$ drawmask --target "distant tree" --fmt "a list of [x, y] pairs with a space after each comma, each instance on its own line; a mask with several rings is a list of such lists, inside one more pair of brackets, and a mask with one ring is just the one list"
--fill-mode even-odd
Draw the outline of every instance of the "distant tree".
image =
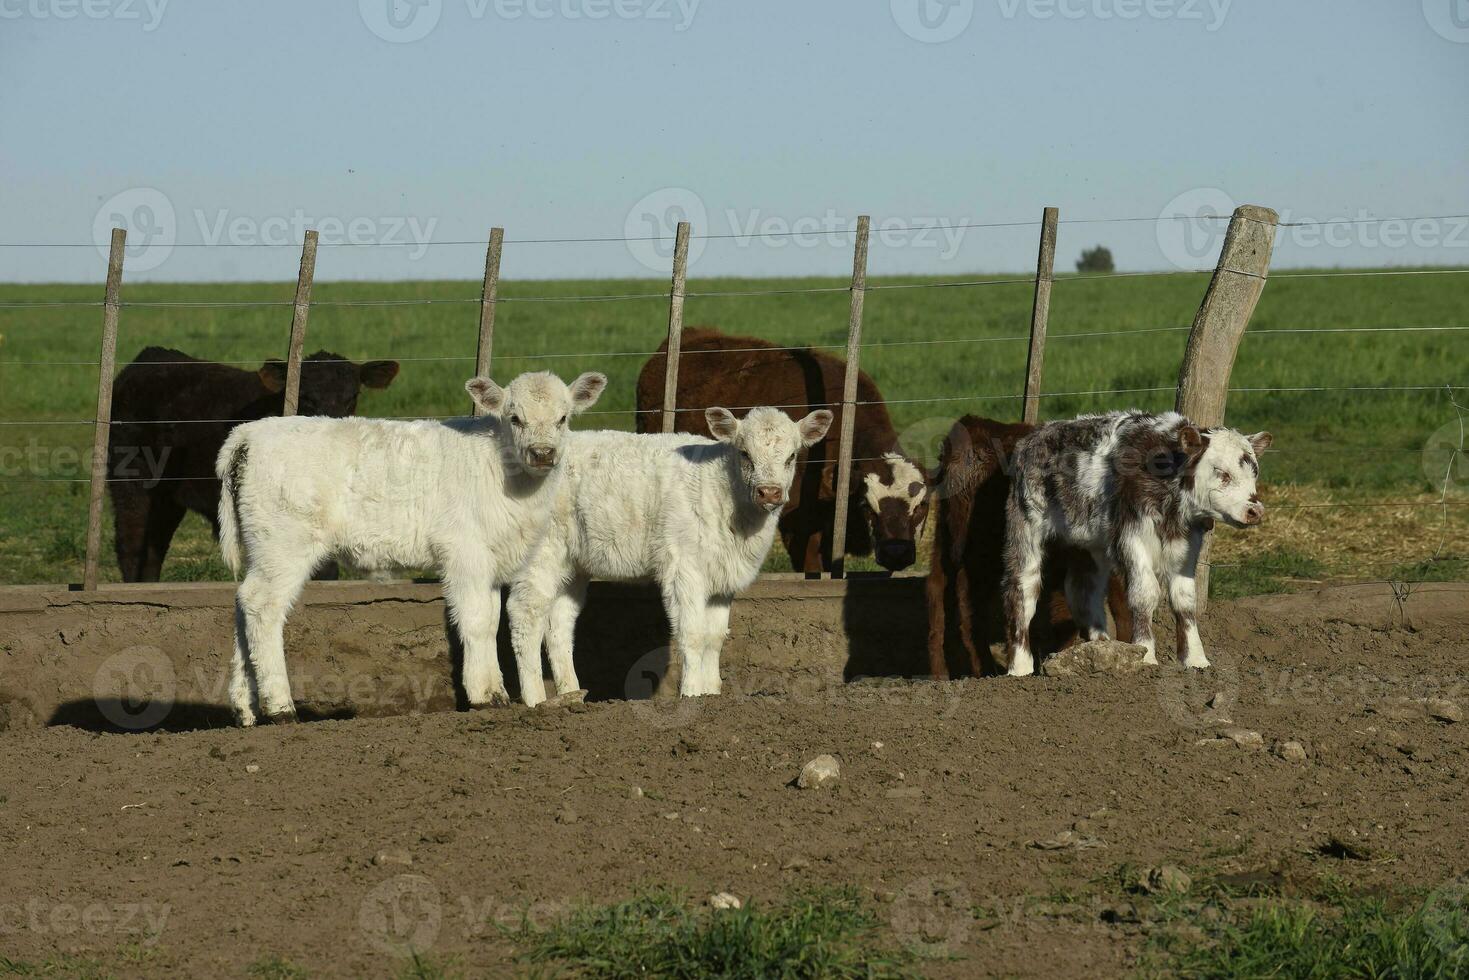
[[1077, 271], [1083, 273], [1112, 273], [1115, 269], [1112, 254], [1106, 247], [1099, 245], [1092, 249], [1084, 250], [1080, 258], [1076, 263]]

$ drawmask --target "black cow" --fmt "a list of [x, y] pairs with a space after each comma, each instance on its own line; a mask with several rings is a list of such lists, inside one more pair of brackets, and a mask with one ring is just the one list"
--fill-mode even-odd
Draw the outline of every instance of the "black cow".
[[[115, 513], [117, 559], [124, 581], [158, 581], [165, 556], [178, 525], [190, 509], [204, 516], [216, 528], [220, 488], [214, 473], [215, 460], [230, 430], [239, 423], [282, 414], [286, 368], [284, 361], [269, 360], [256, 372], [194, 358], [173, 348], [146, 347], [115, 379], [108, 455], [109, 488]], [[398, 375], [397, 361], [374, 361], [359, 365], [330, 352], [318, 351], [302, 361], [297, 414], [344, 417], [354, 414], [361, 387], [384, 389]]]

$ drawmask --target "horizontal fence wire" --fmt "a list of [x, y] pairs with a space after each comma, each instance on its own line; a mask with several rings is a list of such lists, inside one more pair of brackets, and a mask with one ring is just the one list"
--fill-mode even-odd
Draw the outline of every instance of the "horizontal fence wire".
[[[1469, 385], [1445, 384], [1432, 385], [1316, 386], [1284, 387], [1231, 387], [1230, 393], [1272, 393], [1317, 392], [1451, 391], [1469, 389]], [[933, 403], [963, 401], [1012, 400], [1024, 398], [1024, 394], [1006, 393], [983, 393], [922, 398], [855, 400], [853, 406]], [[1049, 398], [1148, 393], [1176, 391], [1176, 385], [1117, 389], [1095, 389], [1040, 393], [1039, 397]], [[259, 419], [169, 419], [165, 420], [112, 420], [113, 425], [241, 424]], [[95, 425], [95, 419], [69, 419], [65, 420], [0, 420], [0, 425]], [[461, 415], [413, 415], [409, 416], [383, 416], [382, 420], [399, 421], [440, 421], [465, 417]], [[843, 402], [807, 402], [763, 406], [784, 409], [791, 408], [840, 408]], [[629, 414], [627, 410], [591, 410], [582, 415], [612, 415]], [[747, 410], [762, 406], [753, 404], [722, 406], [733, 411]], [[677, 406], [676, 411], [701, 411], [705, 406]], [[651, 414], [660, 413], [660, 409], [632, 410], [630, 414]]]
[[[1038, 226], [1041, 222], [1033, 218], [990, 222], [948, 222], [939, 220], [891, 225], [890, 220], [877, 220], [873, 230], [878, 234], [920, 231], [1015, 228]], [[690, 240], [742, 240], [847, 236], [855, 233], [855, 226], [838, 229], [794, 229], [783, 231], [740, 232], [690, 234]], [[1209, 222], [1228, 222], [1232, 216], [1225, 214], [1176, 214], [1127, 217], [1070, 218], [1059, 219], [1059, 224], [1156, 223], [1170, 221]], [[674, 239], [665, 235], [644, 236], [591, 236], [548, 238], [505, 239], [504, 244], [563, 244], [672, 243]], [[1398, 217], [1310, 220], [1277, 223], [1278, 228], [1418, 222], [1467, 219], [1469, 214]], [[318, 241], [318, 247], [390, 247], [486, 246], [487, 239], [456, 239], [439, 241]], [[169, 248], [301, 248], [302, 242], [224, 242], [170, 243]], [[104, 243], [95, 242], [0, 242], [0, 248], [102, 248]]]
[[[1469, 331], [1469, 326], [1294, 328], [1248, 330], [1244, 336], [1272, 336], [1355, 333], [1404, 333]], [[858, 345], [862, 348], [921, 346], [1029, 341], [1029, 336], [1017, 334], [924, 340], [866, 341]], [[652, 356], [663, 354], [662, 350], [600, 351], [497, 354], [495, 360], [522, 360], [605, 357]], [[796, 352], [812, 350], [843, 350], [847, 345], [840, 343], [682, 350], [682, 356], [761, 352]], [[1190, 326], [1050, 333], [1046, 340], [1116, 338], [1147, 334], [1189, 332]], [[395, 360], [404, 363], [474, 361], [473, 355], [402, 356], [385, 355], [378, 357], [361, 357], [356, 361]], [[153, 366], [249, 366], [260, 364], [261, 360], [230, 360], [210, 361], [194, 360], [151, 360], [143, 363]], [[93, 360], [65, 361], [0, 360], [0, 366], [95, 366], [100, 362]], [[314, 358], [304, 363], [353, 363], [352, 358]]]

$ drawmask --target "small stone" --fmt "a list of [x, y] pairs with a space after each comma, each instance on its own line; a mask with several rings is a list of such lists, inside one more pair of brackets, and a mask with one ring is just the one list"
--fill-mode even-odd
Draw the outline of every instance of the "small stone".
[[245, 766], [245, 771], [249, 774], [254, 774], [260, 772], [260, 765], [252, 763]]
[[721, 892], [709, 896], [707, 902], [711, 908], [718, 910], [742, 909], [742, 901], [732, 893], [726, 892]]
[[1308, 758], [1308, 754], [1304, 746], [1299, 741], [1285, 741], [1276, 743], [1272, 748], [1272, 753], [1282, 760], [1292, 762], [1305, 762]]
[[1147, 891], [1151, 893], [1169, 893], [1180, 894], [1188, 891], [1192, 883], [1191, 877], [1181, 869], [1175, 866], [1165, 865], [1160, 867], [1149, 869], [1147, 873]]
[[405, 849], [389, 849], [378, 852], [372, 859], [372, 864], [378, 866], [410, 866], [413, 862], [411, 854]]
[[781, 870], [803, 870], [811, 867], [811, 861], [807, 858], [801, 855], [793, 855], [786, 859], [781, 865]]
[[557, 814], [555, 819], [557, 823], [565, 825], [576, 824], [579, 820], [579, 815], [572, 807], [566, 806], [561, 809]]
[[840, 776], [840, 764], [833, 756], [824, 754], [813, 759], [806, 763], [796, 781], [797, 787], [803, 789], [816, 789], [827, 788], [836, 784]]
[[634, 785], [631, 789], [629, 795], [633, 799], [640, 799], [645, 797], [645, 793], [641, 786]]
[[1230, 740], [1242, 748], [1252, 750], [1264, 749], [1264, 741], [1261, 733], [1241, 728], [1227, 728], [1220, 731], [1220, 738]]
[[1457, 704], [1446, 699], [1431, 698], [1424, 701], [1424, 706], [1427, 714], [1434, 719], [1447, 723], [1458, 723], [1463, 721], [1463, 715], [1461, 709]]
[[1091, 641], [1076, 645], [1051, 656], [1041, 667], [1041, 674], [1054, 677], [1104, 675], [1127, 675], [1140, 673], [1149, 669], [1149, 665], [1144, 664], [1145, 649], [1141, 646], [1108, 639]]
[[871, 748], [875, 751], [879, 751], [883, 749], [884, 743], [880, 741], [873, 741], [871, 744]]
[[575, 705], [584, 703], [589, 691], [585, 689], [578, 689], [571, 691], [565, 692], [546, 699], [537, 707], [550, 709]]

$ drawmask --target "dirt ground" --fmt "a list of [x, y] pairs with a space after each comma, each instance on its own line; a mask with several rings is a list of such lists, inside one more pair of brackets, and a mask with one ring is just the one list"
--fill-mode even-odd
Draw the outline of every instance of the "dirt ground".
[[[219, 728], [154, 734], [97, 734], [68, 726], [0, 732], [0, 956], [31, 963], [83, 952], [119, 975], [246, 975], [249, 965], [276, 956], [324, 977], [395, 974], [407, 945], [473, 975], [521, 969], [497, 922], [549, 919], [571, 902], [620, 900], [644, 884], [675, 884], [699, 900], [714, 891], [772, 900], [803, 884], [851, 885], [871, 895], [893, 940], [918, 946], [928, 975], [1107, 976], [1131, 972], [1149, 944], [1149, 925], [1115, 883], [1121, 867], [1179, 865], [1201, 883], [1221, 874], [1290, 883], [1333, 877], [1358, 890], [1456, 889], [1469, 866], [1469, 729], [1440, 698], [1469, 708], [1469, 584], [1426, 584], [1401, 603], [1382, 585], [1213, 604], [1203, 629], [1216, 668], [1188, 675], [1170, 666], [1138, 674], [926, 682], [901, 680], [811, 684], [693, 701], [608, 701], [568, 707], [362, 718], [246, 731]], [[790, 785], [805, 761], [827, 752], [842, 762], [835, 788], [803, 791]], [[1216, 736], [1232, 726], [1260, 734], [1260, 749]], [[1283, 759], [1272, 747], [1299, 741], [1305, 760]]]

